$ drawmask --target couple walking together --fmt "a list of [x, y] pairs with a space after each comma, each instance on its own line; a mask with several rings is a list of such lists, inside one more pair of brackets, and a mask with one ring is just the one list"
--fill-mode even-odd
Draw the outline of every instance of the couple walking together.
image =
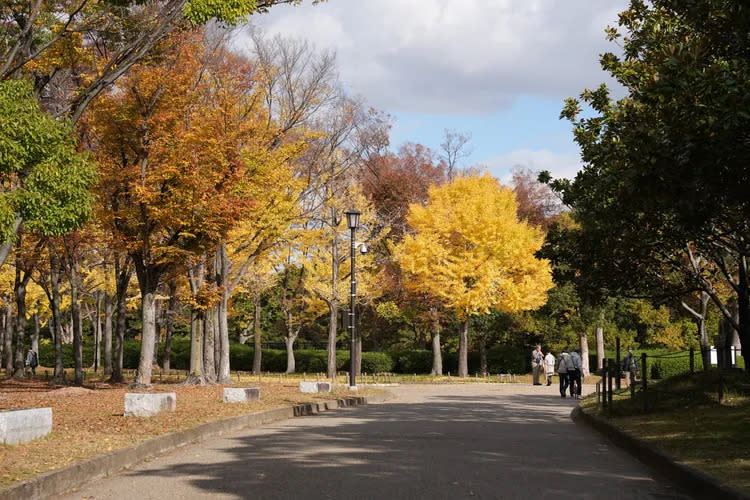
[[[575, 349], [572, 353], [568, 354], [567, 349], [563, 349], [561, 353], [557, 369], [559, 380], [560, 396], [566, 398], [566, 392], [569, 388], [571, 398], [582, 399], [581, 391], [582, 377], [582, 360], [579, 349]], [[533, 381], [534, 385], [542, 385], [540, 379], [542, 371], [544, 371], [548, 387], [552, 382], [552, 377], [555, 371], [555, 357], [548, 349], [545, 356], [542, 352], [541, 346], [537, 345], [535, 349], [532, 353], [532, 365]]]

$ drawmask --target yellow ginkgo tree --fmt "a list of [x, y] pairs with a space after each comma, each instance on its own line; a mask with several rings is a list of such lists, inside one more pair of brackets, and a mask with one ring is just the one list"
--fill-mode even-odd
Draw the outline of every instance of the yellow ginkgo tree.
[[458, 316], [462, 323], [459, 340], [459, 376], [467, 376], [468, 326], [471, 315], [487, 314], [491, 310], [513, 311], [528, 310], [539, 307], [546, 302], [547, 292], [553, 286], [549, 261], [535, 258], [534, 254], [542, 245], [544, 236], [542, 231], [517, 220], [517, 203], [511, 190], [502, 186], [488, 174], [460, 177], [449, 184], [430, 188], [428, 203], [424, 206], [411, 205], [407, 221], [413, 231], [395, 249], [395, 258], [406, 274], [409, 287], [428, 294], [441, 302]]

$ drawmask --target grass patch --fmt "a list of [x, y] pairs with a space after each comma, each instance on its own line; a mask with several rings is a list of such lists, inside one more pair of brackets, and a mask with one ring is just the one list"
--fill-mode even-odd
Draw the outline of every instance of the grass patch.
[[[0, 382], [0, 409], [46, 407], [53, 409], [53, 432], [46, 437], [20, 445], [0, 445], [0, 489], [45, 472], [67, 466], [107, 452], [132, 446], [152, 437], [193, 427], [199, 424], [227, 417], [256, 412], [303, 403], [352, 396], [347, 388], [334, 387], [333, 394], [303, 394], [299, 392], [298, 383], [302, 376], [291, 379], [265, 374], [259, 383], [257, 376], [242, 375], [238, 381], [235, 374], [233, 387], [261, 387], [261, 401], [247, 404], [225, 404], [221, 402], [223, 386], [185, 386], [172, 382], [154, 380], [152, 392], [177, 392], [177, 411], [148, 418], [124, 417], [124, 393], [133, 392], [125, 384], [109, 385], [90, 373], [83, 387], [51, 386], [42, 379], [16, 381], [6, 380]], [[362, 389], [356, 394], [365, 396], [380, 393], [376, 389]], [[308, 375], [306, 380], [316, 380]]]
[[[672, 377], [659, 382], [650, 382], [648, 393], [648, 412], [643, 412], [643, 395], [639, 390], [633, 400], [628, 390], [623, 390], [614, 395], [613, 405], [608, 413], [601, 413], [614, 425], [629, 432], [684, 463], [716, 478], [720, 481], [746, 494], [750, 494], [750, 375], [743, 373], [720, 374], [713, 371], [708, 373], [689, 374]], [[594, 398], [588, 398], [583, 409], [588, 412], [596, 412]], [[719, 399], [720, 386], [722, 394], [721, 403]]]

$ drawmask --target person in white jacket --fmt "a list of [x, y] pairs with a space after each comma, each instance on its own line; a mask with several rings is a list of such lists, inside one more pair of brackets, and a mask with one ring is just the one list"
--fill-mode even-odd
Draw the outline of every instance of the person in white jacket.
[[554, 374], [555, 370], [555, 358], [551, 351], [547, 350], [547, 352], [544, 358], [544, 367], [547, 384], [545, 385], [550, 386], [552, 383], [552, 378]]

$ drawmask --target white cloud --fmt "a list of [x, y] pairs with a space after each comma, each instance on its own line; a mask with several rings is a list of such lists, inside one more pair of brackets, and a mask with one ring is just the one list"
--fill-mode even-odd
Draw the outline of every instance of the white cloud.
[[553, 178], [566, 178], [573, 179], [582, 166], [580, 156], [576, 153], [558, 153], [546, 150], [537, 150], [521, 149], [490, 158], [478, 163], [487, 167], [491, 174], [506, 184], [510, 182], [511, 172], [514, 168], [525, 168], [536, 172], [546, 170], [552, 173]]
[[607, 81], [598, 64], [598, 53], [617, 48], [604, 40], [604, 26], [616, 23], [616, 13], [627, 6], [627, 0], [332, 0], [313, 7], [308, 2], [300, 7], [276, 6], [266, 15], [253, 20], [271, 34], [278, 33], [312, 41], [320, 48], [332, 49], [338, 52], [341, 76], [352, 90], [363, 95], [376, 106], [390, 110], [438, 113], [484, 113], [503, 109], [519, 94], [559, 98], [577, 94], [585, 87]]

